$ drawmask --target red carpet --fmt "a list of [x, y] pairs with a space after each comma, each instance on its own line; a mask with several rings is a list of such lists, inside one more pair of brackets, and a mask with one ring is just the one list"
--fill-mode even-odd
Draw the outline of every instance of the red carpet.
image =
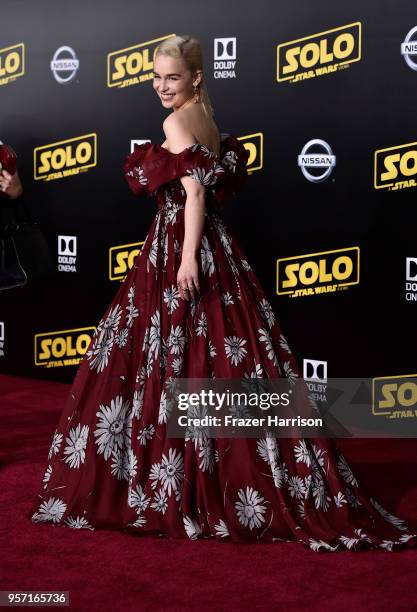
[[[210, 607], [228, 610], [329, 610], [333, 612], [350, 610], [385, 611], [417, 609], [416, 580], [417, 550], [394, 552], [378, 551], [319, 553], [308, 550], [298, 543], [252, 544], [236, 544], [205, 541], [170, 540], [149, 536], [131, 536], [117, 532], [92, 532], [36, 525], [25, 517], [42, 479], [51, 438], [69, 385], [0, 375], [1, 445], [0, 497], [1, 501], [1, 564], [0, 590], [66, 590], [70, 592], [70, 610], [201, 610]], [[382, 505], [407, 520], [417, 522], [417, 440], [358, 440], [340, 440], [340, 445], [357, 476]]]

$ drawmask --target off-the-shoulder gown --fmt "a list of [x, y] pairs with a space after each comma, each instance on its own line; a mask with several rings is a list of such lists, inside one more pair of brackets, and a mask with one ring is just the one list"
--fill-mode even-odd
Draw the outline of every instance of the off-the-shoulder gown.
[[[29, 516], [38, 525], [45, 524], [91, 530], [100, 528], [192, 539], [214, 537], [220, 542], [299, 542], [314, 551], [358, 550], [376, 548], [392, 551], [417, 545], [416, 529], [389, 512], [361, 486], [334, 440], [323, 438], [276, 438], [269, 434], [262, 438], [219, 439], [201, 436], [182, 439], [166, 436], [167, 420], [172, 409], [168, 391], [177, 378], [286, 377], [293, 381], [302, 375], [275, 313], [231, 228], [227, 226], [222, 213], [223, 205], [243, 188], [247, 175], [248, 151], [238, 137], [223, 134], [219, 157], [202, 144], [193, 144], [176, 155], [157, 143], [142, 143], [125, 159], [124, 174], [133, 194], [156, 196], [157, 210], [142, 249], [100, 321], [77, 372], [52, 439], [43, 479]], [[181, 299], [177, 286], [177, 272], [181, 262], [186, 194], [181, 182], [181, 176], [189, 176], [206, 187], [206, 209], [199, 257], [201, 294], [189, 301]]]

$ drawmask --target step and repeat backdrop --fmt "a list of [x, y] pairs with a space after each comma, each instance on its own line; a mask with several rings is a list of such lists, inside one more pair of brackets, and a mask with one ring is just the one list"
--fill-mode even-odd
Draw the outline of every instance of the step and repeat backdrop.
[[204, 74], [220, 131], [238, 136], [250, 152], [246, 190], [228, 204], [224, 219], [234, 230], [268, 296], [306, 378], [316, 381], [318, 392], [325, 389], [326, 377], [351, 376], [410, 377], [417, 372], [417, 188], [417, 15], [413, 2], [352, 1], [338, 4], [330, 1], [224, 2], [136, 2], [132, 0], [59, 3], [44, 0], [3, 2], [0, 42], [0, 139], [16, 149], [25, 202], [46, 236], [53, 263], [52, 272], [19, 288], [0, 292], [0, 372], [70, 383], [101, 317], [140, 250], [157, 207], [152, 198], [137, 198], [130, 192], [122, 172], [123, 160], [137, 142], [164, 142], [162, 123], [167, 114], [153, 89], [153, 52], [160, 41], [176, 34], [191, 34], [200, 40], [204, 50]]

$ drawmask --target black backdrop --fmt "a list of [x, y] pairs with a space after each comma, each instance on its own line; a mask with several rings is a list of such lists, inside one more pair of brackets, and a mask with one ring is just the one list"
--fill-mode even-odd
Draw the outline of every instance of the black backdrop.
[[[109, 279], [109, 249], [143, 241], [157, 206], [151, 199], [136, 199], [129, 191], [121, 170], [124, 157], [131, 151], [131, 139], [163, 142], [162, 122], [167, 114], [153, 90], [149, 62], [158, 39], [174, 34], [193, 34], [203, 43], [205, 76], [220, 131], [237, 135], [255, 154], [246, 191], [229, 205], [225, 219], [235, 230], [276, 311], [289, 343], [299, 360], [310, 359], [326, 362], [328, 376], [386, 376], [416, 372], [416, 291], [406, 291], [406, 258], [417, 258], [416, 229], [416, 189], [413, 183], [412, 161], [417, 152], [417, 71], [406, 62], [400, 46], [417, 23], [415, 2], [367, 0], [339, 3], [320, 1], [195, 2], [74, 1], [70, 2], [2, 0], [0, 67], [0, 139], [12, 145], [18, 154], [25, 200], [46, 233], [56, 272], [23, 288], [0, 293], [0, 366], [1, 372], [70, 382], [77, 365], [65, 365], [62, 357], [53, 359], [58, 367], [44, 367], [50, 361], [39, 356], [40, 339], [68, 338], [68, 358], [81, 328], [94, 328], [121, 282]], [[276, 260], [359, 246], [360, 282], [330, 293], [293, 297], [277, 292]], [[39, 153], [56, 149], [59, 142], [81, 138], [96, 133], [97, 148], [95, 164], [83, 172], [49, 181], [35, 178], [40, 172]], [[328, 178], [319, 182], [306, 179], [298, 164], [298, 156], [309, 141], [318, 138], [326, 141], [337, 161]], [[391, 190], [379, 169], [387, 148], [391, 154], [411, 150], [407, 185], [402, 189]], [[322, 44], [322, 57], [309, 74], [299, 66], [295, 72], [311, 78], [286, 79], [287, 52], [313, 42], [308, 60]], [[65, 45], [73, 48], [78, 68], [72, 81], [59, 84], [50, 68], [55, 52]], [[139, 56], [148, 61], [135, 76], [140, 78], [121, 88], [114, 74], [115, 59], [131, 54], [132, 67]], [[76, 236], [76, 272], [58, 270], [58, 236]], [[326, 56], [340, 30], [354, 45], [346, 63]], [[24, 70], [14, 72], [14, 57], [24, 58]], [[68, 77], [72, 72], [61, 68], [57, 76]], [[220, 72], [224, 61], [231, 72]], [[417, 266], [411, 261], [411, 270], [416, 277]], [[216, 39], [232, 39], [226, 46]], [[57, 60], [70, 57], [63, 50]], [[331, 67], [321, 75], [317, 69]]]

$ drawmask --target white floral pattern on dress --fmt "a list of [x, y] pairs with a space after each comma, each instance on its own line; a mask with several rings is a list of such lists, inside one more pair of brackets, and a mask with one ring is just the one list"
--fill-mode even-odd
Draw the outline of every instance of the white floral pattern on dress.
[[239, 501], [235, 502], [235, 507], [238, 519], [241, 524], [251, 530], [254, 528], [260, 527], [265, 520], [264, 515], [266, 511], [266, 506], [262, 503], [266, 500], [259, 494], [259, 492], [248, 486], [245, 491], [241, 488], [238, 492]]
[[79, 423], [76, 428], [69, 431], [69, 435], [66, 439], [67, 445], [64, 449], [64, 454], [67, 455], [65, 462], [68, 463], [71, 468], [79, 468], [81, 464], [85, 462], [85, 452], [89, 430], [89, 426], [85, 425], [82, 428]]
[[97, 451], [98, 454], [103, 454], [105, 460], [109, 459], [113, 452], [119, 450], [123, 450], [130, 446], [131, 424], [131, 420], [129, 412], [130, 408], [130, 403], [124, 399], [120, 394], [117, 397], [111, 400], [110, 406], [100, 405], [98, 415], [97, 426], [94, 432], [95, 442], [98, 446]]
[[229, 336], [224, 339], [224, 344], [226, 356], [230, 359], [230, 362], [234, 365], [238, 365], [242, 361], [244, 357], [247, 353], [247, 350], [244, 345], [246, 344], [246, 339], [235, 336]]
[[[278, 438], [267, 428], [259, 438], [224, 439], [211, 436], [209, 426], [188, 424], [183, 439], [168, 436], [168, 427], [179, 393], [178, 377], [218, 379], [240, 376], [247, 391], [260, 390], [269, 379], [285, 377], [294, 385], [302, 373], [283, 333], [275, 313], [241, 247], [221, 216], [221, 206], [237, 189], [246, 172], [248, 152], [240, 141], [231, 137], [223, 142], [220, 156], [198, 143], [175, 155], [149, 142], [139, 146], [126, 160], [125, 175], [134, 194], [155, 194], [158, 209], [140, 254], [100, 322], [80, 367], [58, 426], [54, 432], [32, 520], [88, 531], [110, 523], [144, 533], [157, 532], [193, 540], [212, 535], [220, 541], [298, 541], [315, 551], [358, 550], [368, 546], [388, 551], [417, 544], [417, 537], [403, 519], [396, 517], [362, 491], [346, 460], [331, 440]], [[180, 298], [176, 277], [181, 261], [187, 193], [180, 182], [182, 176], [189, 176], [207, 188], [204, 224], [198, 258], [202, 295], [188, 301]], [[190, 407], [186, 416], [205, 417], [208, 409], [204, 405]], [[230, 415], [243, 416], [246, 407], [237, 402], [230, 406]]]
[[122, 313], [120, 304], [116, 304], [113, 308], [110, 309], [106, 317], [101, 320], [98, 325], [86, 354], [88, 361], [89, 359], [91, 369], [95, 369], [98, 373], [102, 372], [109, 362], [109, 357], [115, 341], [116, 334], [121, 318]]

